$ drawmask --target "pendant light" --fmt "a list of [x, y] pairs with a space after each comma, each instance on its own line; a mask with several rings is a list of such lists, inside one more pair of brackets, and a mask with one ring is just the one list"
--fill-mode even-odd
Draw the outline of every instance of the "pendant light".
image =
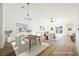
[[52, 17], [50, 22], [52, 22], [50, 23], [54, 22]]
[[[33, 20], [30, 18], [29, 11], [29, 3], [27, 3], [27, 11], [26, 18], [25, 16], [24, 20], [29, 21]], [[26, 7], [22, 6], [21, 8], [26, 9]]]

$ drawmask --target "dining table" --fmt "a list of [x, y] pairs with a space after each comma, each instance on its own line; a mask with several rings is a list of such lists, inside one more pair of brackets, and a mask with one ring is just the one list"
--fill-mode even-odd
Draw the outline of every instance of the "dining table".
[[[32, 40], [37, 40], [40, 46], [41, 46], [41, 42], [40, 38], [41, 36], [40, 35], [28, 34], [25, 32], [19, 32], [21, 33], [16, 33], [15, 36], [20, 37], [21, 41], [22, 39], [27, 42], [28, 40], [29, 50], [30, 52], [32, 48], [31, 49], [32, 46], [32, 42], [33, 44]], [[21, 38], [22, 37], [24, 38]]]
[[40, 47], [41, 45], [41, 43], [40, 36], [34, 35], [28, 35], [24, 38], [27, 39], [28, 39], [29, 43], [29, 49], [31, 52], [31, 47], [32, 47], [31, 43], [33, 42], [30, 41], [37, 39], [39, 42]]

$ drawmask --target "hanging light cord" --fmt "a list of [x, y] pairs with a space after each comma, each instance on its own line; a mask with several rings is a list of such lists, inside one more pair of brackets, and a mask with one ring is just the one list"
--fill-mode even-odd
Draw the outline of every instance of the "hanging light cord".
[[29, 3], [27, 3], [27, 16], [29, 16]]

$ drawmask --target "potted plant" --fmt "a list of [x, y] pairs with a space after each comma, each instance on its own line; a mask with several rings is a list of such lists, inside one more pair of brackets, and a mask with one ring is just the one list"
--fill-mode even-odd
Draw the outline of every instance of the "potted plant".
[[30, 29], [25, 30], [29, 33], [28, 34], [33, 31]]
[[8, 37], [10, 37], [10, 35], [12, 32], [12, 30], [8, 30], [7, 32], [7, 30], [4, 32], [6, 37], [5, 36], [6, 42], [8, 41]]

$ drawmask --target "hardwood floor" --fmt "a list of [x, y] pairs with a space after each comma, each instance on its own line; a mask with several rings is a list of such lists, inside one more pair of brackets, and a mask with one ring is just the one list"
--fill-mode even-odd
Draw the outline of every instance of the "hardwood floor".
[[5, 42], [4, 46], [1, 50], [0, 48], [0, 56], [16, 56], [15, 52], [11, 44], [12, 43]]
[[75, 47], [75, 42], [71, 41], [72, 40], [68, 37], [65, 37], [65, 38], [58, 40], [44, 40], [42, 41], [46, 42], [50, 44], [50, 47], [49, 47], [38, 55], [39, 56], [77, 56], [76, 45]]
[[[43, 41], [51, 45], [45, 50], [38, 55], [39, 56], [77, 56], [76, 45], [75, 47], [75, 42], [71, 41], [72, 40], [68, 37], [65, 37], [59, 40], [46, 40], [44, 39]], [[12, 56], [10, 55], [15, 56], [15, 53], [11, 45], [6, 43], [5, 44], [3, 49], [0, 49], [0, 55], [7, 56]], [[7, 49], [8, 49], [8, 50], [7, 51]]]

